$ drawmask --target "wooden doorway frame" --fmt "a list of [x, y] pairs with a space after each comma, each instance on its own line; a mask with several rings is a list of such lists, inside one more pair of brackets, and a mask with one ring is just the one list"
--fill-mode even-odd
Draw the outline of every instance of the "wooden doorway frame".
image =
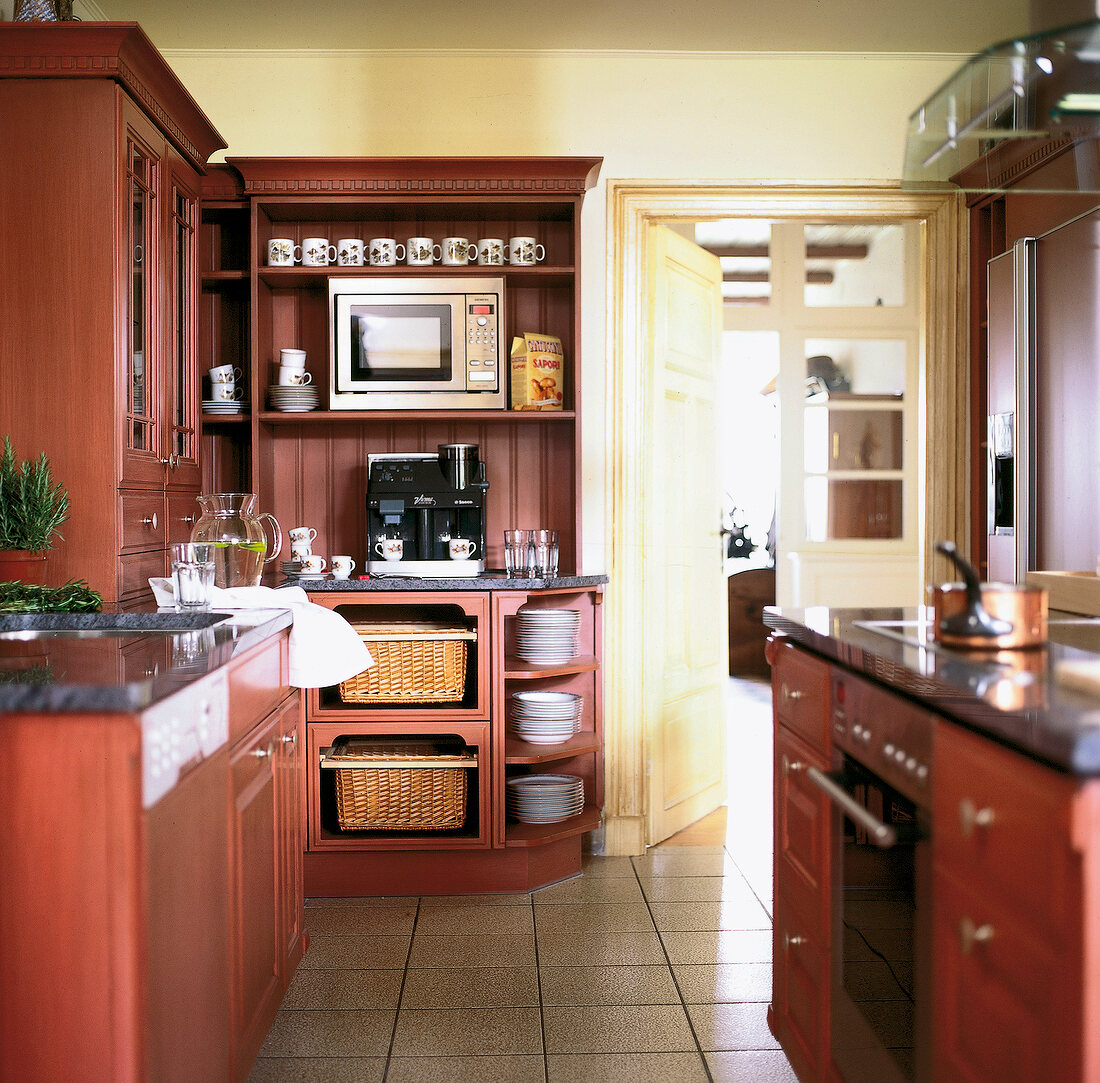
[[651, 223], [677, 224], [719, 218], [802, 218], [818, 216], [827, 221], [919, 219], [922, 231], [921, 273], [924, 290], [919, 417], [924, 490], [919, 496], [924, 577], [928, 582], [935, 538], [953, 538], [966, 552], [967, 475], [956, 467], [968, 445], [966, 243], [965, 205], [959, 193], [909, 193], [894, 187], [755, 187], [690, 184], [667, 185], [627, 180], [608, 182], [608, 337], [605, 498], [610, 584], [606, 595], [604, 668], [605, 852], [611, 856], [644, 853], [647, 810], [645, 676], [639, 661], [644, 655], [642, 556], [640, 544], [643, 494], [652, 380], [642, 363], [650, 316], [645, 304], [647, 273], [644, 237]]

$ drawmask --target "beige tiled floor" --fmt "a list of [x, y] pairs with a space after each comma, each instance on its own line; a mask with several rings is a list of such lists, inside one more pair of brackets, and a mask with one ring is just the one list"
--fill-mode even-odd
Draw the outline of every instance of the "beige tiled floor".
[[640, 858], [590, 857], [581, 877], [524, 895], [307, 900], [311, 947], [290, 988], [251, 1077], [253, 1083], [368, 1081], [547, 1083], [691, 1083], [696, 1080], [793, 1083], [795, 1077], [768, 1030], [765, 1015], [771, 987], [770, 693], [764, 683], [731, 681], [729, 805]]

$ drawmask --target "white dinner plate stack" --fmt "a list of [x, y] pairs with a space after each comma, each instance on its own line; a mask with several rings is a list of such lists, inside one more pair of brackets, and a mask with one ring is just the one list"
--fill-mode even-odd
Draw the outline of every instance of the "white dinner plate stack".
[[511, 728], [514, 734], [525, 741], [534, 744], [557, 744], [567, 740], [579, 731], [584, 698], [573, 693], [542, 691], [520, 691], [512, 694]]
[[270, 385], [268, 391], [270, 404], [274, 410], [284, 412], [306, 412], [316, 409], [319, 404], [319, 395], [317, 389], [309, 385], [301, 386], [292, 386]]
[[238, 401], [214, 400], [202, 399], [202, 413], [207, 414], [232, 415], [239, 414], [242, 410], [244, 404]]
[[570, 661], [577, 653], [577, 641], [580, 613], [576, 610], [530, 608], [525, 606], [518, 609], [515, 624], [516, 653], [521, 659], [539, 664], [558, 664]]
[[521, 823], [538, 824], [547, 824], [560, 822], [581, 812], [584, 806], [584, 786], [582, 778], [570, 775], [550, 774], [534, 774], [506, 779], [506, 803], [508, 813]]

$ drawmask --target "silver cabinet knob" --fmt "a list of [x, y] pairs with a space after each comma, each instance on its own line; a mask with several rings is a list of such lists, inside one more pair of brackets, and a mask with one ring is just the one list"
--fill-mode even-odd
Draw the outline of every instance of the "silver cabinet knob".
[[797, 701], [803, 698], [804, 694], [801, 690], [795, 689], [789, 689], [788, 686], [784, 683], [781, 688], [782, 694], [785, 700]]
[[960, 827], [964, 837], [969, 838], [974, 834], [976, 828], [989, 828], [995, 821], [995, 810], [991, 807], [978, 808], [969, 798], [964, 798], [959, 804], [959, 813]]
[[151, 529], [155, 531], [158, 527], [158, 516], [155, 511], [152, 515], [144, 517], [141, 521], [142, 524], [151, 527]]
[[995, 934], [993, 926], [988, 923], [977, 925], [971, 918], [964, 916], [960, 921], [960, 945], [964, 955], [969, 955], [977, 944], [986, 943], [992, 940]]

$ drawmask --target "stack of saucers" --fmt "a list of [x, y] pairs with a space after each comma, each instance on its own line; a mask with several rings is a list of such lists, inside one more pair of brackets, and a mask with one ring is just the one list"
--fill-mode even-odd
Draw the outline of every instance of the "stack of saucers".
[[317, 389], [310, 385], [300, 386], [289, 385], [285, 386], [277, 385], [271, 385], [268, 389], [270, 404], [274, 410], [284, 412], [306, 412], [316, 409], [319, 404], [319, 397]]
[[515, 624], [516, 654], [522, 659], [539, 664], [558, 664], [569, 661], [577, 654], [577, 641], [580, 613], [576, 610], [541, 609], [524, 606], [518, 610]]
[[533, 774], [506, 779], [506, 805], [508, 813], [521, 823], [538, 824], [547, 824], [560, 822], [581, 812], [584, 806], [584, 784], [582, 778], [570, 775], [550, 774]]
[[242, 410], [244, 404], [238, 401], [203, 399], [201, 404], [203, 414], [215, 414], [232, 415], [239, 414]]
[[291, 560], [282, 562], [281, 567], [284, 574], [287, 578], [299, 578], [303, 573], [303, 566], [301, 561]]
[[527, 742], [535, 744], [557, 744], [567, 740], [580, 730], [580, 720], [583, 707], [583, 697], [572, 693], [541, 691], [520, 691], [512, 693], [511, 727], [516, 736]]

